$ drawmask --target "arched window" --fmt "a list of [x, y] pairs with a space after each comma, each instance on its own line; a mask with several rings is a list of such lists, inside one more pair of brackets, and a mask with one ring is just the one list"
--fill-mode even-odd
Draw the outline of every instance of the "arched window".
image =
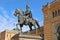
[[58, 9], [58, 16], [60, 16], [60, 9]]
[[60, 26], [58, 26], [57, 32], [60, 34]]
[[58, 34], [58, 40], [60, 40], [60, 25], [57, 30]]
[[53, 18], [57, 16], [57, 11], [54, 11], [53, 14]]

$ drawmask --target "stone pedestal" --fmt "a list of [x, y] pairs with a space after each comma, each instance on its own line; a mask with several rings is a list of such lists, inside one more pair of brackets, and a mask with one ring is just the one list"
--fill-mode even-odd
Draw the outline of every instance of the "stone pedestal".
[[16, 35], [16, 36], [11, 39], [13, 40], [39, 40], [43, 39], [39, 36], [33, 35], [26, 35], [20, 34], [22, 35]]

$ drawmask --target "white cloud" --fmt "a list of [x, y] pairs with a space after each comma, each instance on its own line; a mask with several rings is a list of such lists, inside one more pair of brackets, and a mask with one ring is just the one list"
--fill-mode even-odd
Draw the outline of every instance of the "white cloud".
[[[1, 11], [0, 16], [0, 31], [2, 31], [6, 29], [10, 29], [14, 28], [15, 25], [12, 25], [17, 22], [16, 19], [15, 19], [8, 15], [9, 12], [7, 11], [2, 7], [0, 7], [0, 13]], [[9, 21], [8, 22], [8, 20], [9, 20]]]
[[9, 17], [8, 12], [2, 7], [0, 7], [1, 13], [7, 20]]

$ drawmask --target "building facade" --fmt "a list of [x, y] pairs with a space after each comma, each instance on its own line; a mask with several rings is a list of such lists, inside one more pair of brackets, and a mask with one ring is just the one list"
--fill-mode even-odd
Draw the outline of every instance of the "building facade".
[[46, 3], [48, 4], [42, 7], [44, 8], [42, 9], [44, 14], [44, 40], [60, 40], [60, 0], [56, 0], [50, 3]]
[[0, 35], [0, 40], [11, 40], [13, 36], [14, 36], [19, 33], [16, 31], [4, 30], [6, 31], [1, 32]]

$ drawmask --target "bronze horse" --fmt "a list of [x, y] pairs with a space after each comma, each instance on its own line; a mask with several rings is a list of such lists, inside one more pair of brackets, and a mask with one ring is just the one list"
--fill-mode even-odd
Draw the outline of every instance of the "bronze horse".
[[30, 31], [32, 31], [32, 27], [33, 25], [36, 30], [36, 26], [35, 25], [39, 26], [37, 27], [40, 28], [39, 24], [38, 24], [37, 20], [36, 20], [32, 18], [28, 18], [28, 16], [25, 16], [24, 11], [22, 11], [22, 10], [17, 8], [15, 11], [14, 15], [18, 17], [18, 25], [20, 25], [21, 31], [24, 24], [25, 25], [29, 25]]

